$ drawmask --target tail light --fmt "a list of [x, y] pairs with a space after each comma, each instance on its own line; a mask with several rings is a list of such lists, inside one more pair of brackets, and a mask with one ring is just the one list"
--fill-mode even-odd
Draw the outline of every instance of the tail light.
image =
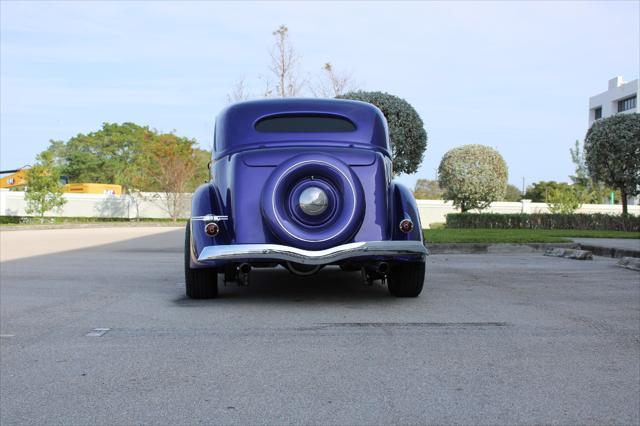
[[217, 235], [219, 232], [219, 227], [216, 223], [210, 222], [212, 223], [207, 223], [205, 226], [205, 232], [207, 235], [212, 237]]
[[404, 233], [408, 233], [412, 231], [414, 226], [412, 221], [408, 219], [405, 219], [401, 221], [399, 225], [400, 230]]

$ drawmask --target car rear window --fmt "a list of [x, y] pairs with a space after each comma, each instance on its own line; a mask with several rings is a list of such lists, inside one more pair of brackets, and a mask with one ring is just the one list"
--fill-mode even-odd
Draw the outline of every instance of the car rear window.
[[351, 132], [356, 130], [355, 124], [349, 120], [340, 116], [320, 115], [288, 115], [284, 116], [273, 116], [264, 118], [258, 121], [255, 125], [256, 132], [279, 133], [296, 132], [300, 133], [329, 132]]

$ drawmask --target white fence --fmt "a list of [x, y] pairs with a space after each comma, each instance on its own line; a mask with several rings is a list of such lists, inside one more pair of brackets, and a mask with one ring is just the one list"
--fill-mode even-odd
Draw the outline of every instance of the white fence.
[[[81, 217], [122, 218], [169, 218], [170, 216], [164, 194], [158, 193], [142, 193], [135, 196], [127, 195], [120, 196], [96, 194], [77, 194], [65, 193], [66, 203], [59, 209], [47, 212], [44, 216]], [[25, 212], [26, 203], [23, 192], [15, 191], [0, 190], [0, 215], [13, 216], [30, 216]], [[180, 207], [178, 216], [183, 217], [189, 216], [191, 201], [191, 194], [184, 194], [180, 199]]]
[[[446, 214], [459, 212], [459, 209], [455, 209], [451, 202], [447, 202], [440, 200], [417, 200], [421, 220], [423, 228], [428, 228], [431, 223], [442, 223], [446, 221]], [[524, 200], [520, 202], [495, 202], [487, 209], [482, 212], [493, 213], [549, 213], [549, 209], [547, 203], [533, 203], [528, 200]], [[583, 204], [575, 213], [589, 213], [622, 214], [622, 205], [595, 204]], [[628, 205], [628, 213], [635, 215], [640, 215], [640, 205]]]
[[[144, 193], [134, 197], [129, 195], [120, 196], [85, 194], [65, 194], [66, 203], [61, 209], [46, 213], [47, 216], [83, 217], [136, 218], [166, 218], [170, 217], [163, 194], [155, 193]], [[446, 214], [458, 212], [451, 203], [440, 200], [417, 200], [423, 227], [428, 227], [432, 223], [441, 223], [446, 221]], [[545, 213], [549, 212], [547, 203], [533, 203], [525, 200], [521, 202], [495, 202], [484, 212], [505, 213]], [[25, 207], [24, 192], [0, 190], [0, 215], [15, 216], [26, 216]], [[622, 210], [620, 205], [586, 204], [576, 211], [582, 213], [594, 213], [621, 214]], [[181, 207], [179, 216], [185, 217], [189, 216], [191, 201], [191, 194], [184, 194], [181, 200]], [[640, 205], [628, 205], [629, 213], [640, 216]]]

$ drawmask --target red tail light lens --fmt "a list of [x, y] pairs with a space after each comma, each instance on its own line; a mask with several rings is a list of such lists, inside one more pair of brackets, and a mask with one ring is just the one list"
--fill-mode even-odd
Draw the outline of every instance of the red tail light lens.
[[215, 223], [209, 223], [205, 225], [205, 233], [210, 236], [216, 236], [219, 232], [219, 226]]
[[408, 219], [405, 219], [401, 221], [399, 226], [400, 230], [404, 233], [408, 233], [412, 231], [414, 226], [412, 221]]

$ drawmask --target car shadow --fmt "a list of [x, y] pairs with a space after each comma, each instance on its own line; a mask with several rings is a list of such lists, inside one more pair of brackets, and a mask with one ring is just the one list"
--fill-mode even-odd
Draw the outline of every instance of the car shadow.
[[302, 304], [309, 303], [313, 304], [317, 303], [370, 302], [378, 300], [388, 300], [392, 298], [385, 287], [378, 280], [372, 285], [365, 285], [360, 272], [352, 272], [342, 271], [338, 266], [327, 266], [315, 274], [308, 276], [297, 276], [282, 267], [253, 269], [250, 274], [250, 284], [246, 286], [240, 286], [233, 282], [225, 284], [219, 279], [219, 295], [216, 299], [195, 300], [182, 296], [173, 301], [177, 306], [199, 306], [223, 303], [258, 303], [262, 301], [274, 302], [279, 301]]
[[[126, 240], [79, 249], [2, 261], [2, 289], [20, 288], [35, 291], [47, 287], [51, 292], [72, 293], [72, 289], [81, 288], [85, 291], [116, 292], [121, 294], [134, 291], [144, 293], [150, 298], [181, 307], [204, 307], [225, 304], [254, 304], [280, 302], [287, 304], [343, 303], [355, 304], [399, 300], [389, 295], [387, 289], [378, 282], [371, 286], [365, 286], [360, 272], [345, 272], [334, 266], [326, 267], [312, 276], [295, 276], [282, 267], [272, 268], [255, 268], [250, 272], [250, 286], [239, 286], [235, 283], [219, 283], [219, 298], [204, 300], [189, 300], [184, 294], [183, 254], [184, 230], [179, 228], [167, 232], [131, 238]], [[61, 242], [66, 238], [65, 230], [58, 230]], [[91, 230], [87, 229], [86, 237], [90, 238]]]

